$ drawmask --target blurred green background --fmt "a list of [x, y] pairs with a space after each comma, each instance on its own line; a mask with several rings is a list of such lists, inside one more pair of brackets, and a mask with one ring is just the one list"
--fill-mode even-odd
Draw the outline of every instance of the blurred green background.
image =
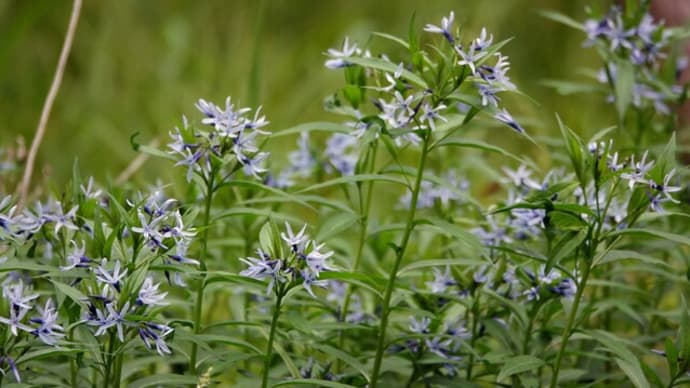
[[[262, 105], [274, 132], [309, 120], [343, 120], [322, 111], [323, 98], [343, 85], [342, 73], [325, 69], [323, 51], [339, 45], [346, 34], [361, 43], [369, 40], [371, 30], [405, 36], [410, 18], [415, 13], [420, 31], [425, 23], [439, 23], [442, 16], [455, 9], [457, 21], [464, 26], [464, 39], [474, 38], [484, 25], [497, 39], [514, 38], [502, 51], [511, 57], [511, 79], [534, 101], [518, 96], [508, 97], [506, 105], [533, 135], [556, 134], [554, 114], [559, 113], [570, 126], [586, 134], [614, 123], [611, 108], [590, 96], [560, 96], [540, 82], [546, 79], [583, 80], [577, 69], [599, 66], [593, 52], [582, 48], [583, 34], [539, 16], [538, 10], [556, 10], [582, 21], [586, 2], [565, 0], [385, 1], [356, 0], [344, 1], [171, 1], [135, 0], [109, 1], [86, 0], [65, 77], [50, 119], [37, 164], [38, 175], [47, 173], [58, 188], [68, 179], [75, 156], [79, 158], [82, 173], [101, 180], [118, 175], [136, 155], [128, 141], [133, 132], [141, 132], [137, 140], [143, 144], [156, 137], [167, 143], [167, 131], [179, 124], [182, 113], [193, 119], [199, 118], [193, 103], [200, 97], [221, 103], [227, 95], [247, 106], [255, 99]], [[0, 145], [10, 145], [19, 134], [30, 142], [51, 81], [73, 2], [65, 0], [2, 0], [0, 8]], [[180, 174], [166, 162], [151, 161], [133, 178], [142, 182], [158, 176], [165, 181]], [[282, 144], [271, 144], [272, 150], [292, 150], [295, 139], [281, 138]], [[258, 88], [251, 90], [250, 74], [256, 57]], [[505, 128], [496, 137], [505, 140]], [[518, 147], [533, 147], [527, 143], [518, 142]]]

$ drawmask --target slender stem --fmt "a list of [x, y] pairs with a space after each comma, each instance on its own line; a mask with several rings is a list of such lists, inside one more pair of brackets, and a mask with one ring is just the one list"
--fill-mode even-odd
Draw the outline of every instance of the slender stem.
[[280, 313], [281, 305], [284, 294], [282, 290], [277, 293], [277, 297], [276, 304], [273, 314], [269, 335], [265, 359], [264, 363], [264, 367], [261, 387], [266, 388], [268, 385], [268, 380], [270, 368], [270, 363], [272, 355], [273, 349], [273, 344], [278, 320]]
[[[207, 265], [206, 264], [208, 234], [210, 219], [211, 207], [213, 196], [215, 190], [214, 183], [215, 172], [212, 171], [207, 182], [207, 188], [205, 205], [203, 219], [203, 230], [201, 238], [201, 250], [199, 258], [201, 274], [201, 278], [199, 282], [194, 310], [194, 334], [199, 334], [201, 331], [202, 312]], [[198, 346], [193, 342], [190, 357], [190, 370], [194, 375], [197, 371], [197, 366]]]
[[397, 275], [397, 272], [404, 256], [414, 226], [414, 222], [416, 211], [418, 198], [429, 148], [429, 144], [431, 137], [428, 132], [424, 137], [421, 156], [417, 173], [415, 184], [412, 191], [412, 197], [402, 241], [397, 250], [397, 255], [386, 286], [383, 301], [381, 319], [378, 334], [378, 338], [373, 370], [371, 377], [371, 388], [376, 388], [384, 351], [385, 343], [385, 337], [390, 310], [389, 306]]
[[20, 207], [23, 207], [26, 202], [34, 166], [40, 145], [45, 134], [48, 120], [55, 100], [60, 87], [65, 69], [78, 23], [82, 4], [82, 0], [74, 0], [71, 14], [66, 35], [64, 40], [51, 86], [43, 106], [38, 126], [27, 157], [26, 165], [22, 179], [18, 188]]
[[78, 387], [77, 383], [78, 383], [77, 377], [78, 379], [78, 368], [76, 360], [76, 357], [71, 357], [70, 360], [70, 383], [73, 388], [77, 388]]
[[108, 348], [106, 355], [107, 359], [106, 363], [103, 384], [103, 388], [108, 388], [110, 380], [111, 368], [113, 362], [113, 358], [112, 354], [113, 354], [115, 334], [111, 333], [109, 337]]
[[[472, 291], [472, 295], [473, 301], [471, 310], [472, 314], [472, 323], [470, 343], [470, 348], [474, 348], [475, 343], [477, 338], [477, 331], [478, 327], [479, 315], [477, 300], [478, 296], [475, 292], [476, 289]], [[474, 353], [471, 353], [469, 357], [466, 373], [466, 379], [471, 382], [472, 376], [473, 368], [475, 360], [474, 357]], [[469, 314], [470, 313], [466, 314], [466, 318], [469, 318]]]
[[528, 320], [529, 318], [528, 324], [523, 341], [522, 348], [522, 354], [528, 354], [528, 349], [535, 320], [542, 303], [536, 302], [533, 306], [529, 314]]
[[572, 332], [573, 325], [575, 320], [580, 302], [584, 291], [591, 267], [591, 259], [586, 263], [583, 275], [582, 280], [578, 286], [574, 301], [570, 311], [567, 323], [563, 331], [560, 348], [557, 356], [555, 365], [552, 373], [552, 377], [550, 387], [555, 388], [557, 387], [558, 380], [558, 376], [563, 356], [567, 347], [568, 340]]
[[123, 352], [122, 354], [121, 350], [115, 358], [115, 369], [113, 377], [113, 385], [115, 388], [119, 388], [121, 385], [121, 376], [122, 368], [123, 356]]
[[[77, 357], [70, 357], [70, 383], [73, 388], [78, 388], [78, 372]], [[74, 328], [69, 331], [69, 337], [70, 341], [76, 342], [74, 336]], [[95, 384], [95, 380], [91, 382]]]
[[[361, 220], [359, 240], [354, 262], [351, 270], [354, 272], [358, 271], [367, 237], [369, 221], [369, 213], [374, 183], [373, 181], [368, 184], [366, 196], [364, 199], [360, 193], [360, 213]], [[352, 285], [348, 285], [345, 292], [345, 296], [341, 313], [340, 314], [340, 320], [344, 321], [347, 315], [347, 314], [351, 300], [353, 288]], [[371, 162], [370, 166], [367, 172], [372, 173], [375, 167], [378, 142], [375, 142], [372, 147]], [[341, 331], [341, 334], [339, 342], [340, 347], [342, 349], [344, 337]]]
[[[352, 265], [352, 272], [357, 272], [364, 252], [364, 246], [367, 240], [367, 233], [369, 229], [369, 210], [371, 207], [371, 197], [374, 187], [373, 181], [367, 185], [367, 192], [365, 196], [362, 195], [362, 190], [361, 185], [357, 191], [359, 199], [360, 224], [359, 231], [359, 239], [355, 256], [355, 261]], [[347, 284], [345, 290], [345, 297], [343, 301], [343, 305], [339, 319], [341, 322], [345, 322], [352, 298], [352, 293], [354, 292], [354, 288], [352, 284]], [[375, 141], [371, 148], [371, 153], [366, 156], [371, 159], [366, 172], [371, 174], [376, 166], [376, 151], [378, 147], [378, 141]], [[338, 335], [338, 348], [342, 350], [345, 342], [345, 333], [342, 329]], [[338, 359], [335, 365], [339, 372], [342, 360]]]

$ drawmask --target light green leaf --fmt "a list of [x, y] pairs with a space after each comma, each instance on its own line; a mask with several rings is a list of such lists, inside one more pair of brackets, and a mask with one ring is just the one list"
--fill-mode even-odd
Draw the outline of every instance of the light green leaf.
[[385, 283], [385, 279], [375, 278], [366, 274], [343, 271], [329, 271], [327, 272], [322, 272], [319, 277], [321, 279], [331, 279], [338, 280], [357, 285], [370, 291], [379, 297], [382, 296], [380, 289]]
[[683, 235], [665, 232], [655, 229], [649, 229], [632, 228], [628, 229], [616, 230], [607, 235], [607, 237], [622, 236], [649, 236], [664, 239], [689, 246], [690, 246], [690, 237]]
[[318, 131], [336, 133], [349, 133], [353, 131], [352, 128], [342, 124], [327, 122], [310, 122], [302, 124], [280, 131], [271, 134], [271, 138], [276, 138], [290, 135], [299, 134], [306, 132]]
[[634, 76], [635, 78], [633, 65], [628, 59], [620, 59], [616, 61], [616, 73], [614, 89], [615, 97], [615, 103], [619, 118], [622, 121], [633, 98]]
[[649, 388], [650, 385], [643, 372], [638, 361], [632, 362], [618, 358], [614, 358], [617, 364], [630, 380], [637, 388]]
[[572, 28], [584, 31], [584, 26], [580, 23], [573, 19], [561, 13], [547, 10], [541, 10], [537, 12], [542, 16], [546, 18], [568, 26]]
[[145, 377], [128, 384], [127, 386], [131, 388], [139, 388], [165, 386], [196, 386], [200, 379], [196, 376], [172, 374], [161, 374]]
[[341, 360], [352, 367], [365, 377], [368, 383], [370, 378], [367, 372], [365, 365], [358, 360], [347, 353], [343, 351], [328, 345], [324, 344], [312, 344], [311, 347], [320, 351], [328, 355], [336, 358]]
[[292, 379], [284, 381], [272, 385], [272, 387], [276, 387], [298, 385], [307, 385], [317, 387], [340, 388], [353, 388], [354, 386], [350, 385], [327, 380], [309, 379]]
[[87, 298], [85, 295], [75, 288], [71, 286], [62, 283], [58, 281], [50, 280], [51, 283], [61, 292], [67, 296], [75, 302], [75, 303], [80, 304], [84, 302]]
[[360, 175], [346, 176], [337, 178], [324, 182], [313, 185], [298, 191], [298, 193], [302, 193], [316, 190], [332, 186], [344, 184], [349, 184], [358, 182], [377, 181], [393, 183], [408, 187], [407, 182], [404, 180], [399, 178], [386, 175], [372, 174], [362, 174]]
[[177, 158], [173, 155], [161, 150], [157, 148], [146, 145], [139, 145], [139, 150], [143, 153], [162, 158], [174, 161], [177, 161]]
[[432, 148], [451, 146], [479, 149], [485, 151], [499, 154], [508, 157], [533, 168], [536, 168], [533, 162], [513, 154], [500, 147], [478, 140], [463, 138], [447, 138], [435, 144]]
[[[346, 57], [345, 58], [341, 58], [347, 62], [366, 67], [384, 71], [390, 73], [394, 73], [399, 70], [397, 65], [379, 58]], [[426, 83], [422, 78], [406, 69], [402, 69], [401, 78], [405, 79], [415, 84], [425, 90], [429, 88]]]
[[537, 369], [545, 364], [544, 361], [536, 357], [529, 355], [520, 355], [506, 360], [497, 377], [497, 381], [501, 381], [508, 377], [524, 372]]
[[446, 259], [434, 259], [417, 261], [403, 267], [398, 273], [398, 277], [403, 277], [414, 270], [423, 269], [431, 267], [460, 266], [475, 267], [488, 264], [486, 261], [478, 259], [457, 259], [450, 258]]
[[404, 48], [409, 49], [409, 45], [407, 42], [400, 38], [386, 33], [378, 32], [373, 32], [373, 35], [381, 37], [399, 44], [404, 47]]
[[637, 260], [644, 263], [657, 266], [664, 267], [671, 269], [671, 265], [664, 261], [636, 251], [626, 250], [612, 250], [603, 252], [594, 259], [592, 265], [596, 266], [608, 263], [626, 260]]
[[561, 244], [556, 247], [557, 251], [548, 261], [547, 266], [547, 270], [552, 268], [569, 255], [577, 248], [580, 246], [587, 236], [587, 230], [581, 230], [573, 235], [569, 234], [570, 238], [568, 238]]

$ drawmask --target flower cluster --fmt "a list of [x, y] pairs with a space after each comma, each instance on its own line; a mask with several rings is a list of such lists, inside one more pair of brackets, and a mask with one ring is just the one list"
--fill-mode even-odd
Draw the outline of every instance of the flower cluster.
[[[449, 170], [440, 182], [434, 182], [427, 180], [422, 181], [420, 193], [417, 202], [417, 208], [432, 208], [436, 203], [440, 204], [443, 208], [447, 208], [452, 203], [462, 203], [469, 189], [470, 183], [462, 177], [459, 177], [455, 170]], [[400, 199], [400, 207], [408, 209], [411, 204], [412, 194], [408, 191]]]
[[290, 225], [286, 222], [286, 232], [280, 232], [280, 241], [275, 241], [274, 246], [258, 248], [256, 257], [249, 257], [239, 259], [248, 267], [239, 274], [259, 280], [269, 280], [267, 294], [274, 290], [282, 293], [284, 285], [290, 286], [301, 283], [310, 295], [315, 296], [312, 286], [324, 287], [329, 284], [327, 280], [319, 280], [319, 273], [333, 269], [329, 266], [328, 259], [333, 255], [333, 251], [323, 252], [325, 244], [319, 244], [313, 240], [305, 233], [306, 225], [298, 232], [294, 233]]
[[176, 127], [170, 134], [173, 142], [168, 145], [170, 153], [180, 160], [176, 164], [187, 167], [187, 181], [191, 181], [195, 172], [206, 178], [214, 171], [217, 165], [221, 168], [235, 160], [235, 166], [229, 173], [241, 167], [245, 175], [260, 178], [260, 174], [266, 171], [262, 166], [264, 161], [268, 156], [267, 152], [260, 151], [256, 142], [258, 135], [266, 135], [270, 132], [261, 129], [270, 123], [261, 114], [261, 107], [256, 110], [253, 117], [248, 117], [249, 108], [236, 108], [228, 97], [224, 108], [201, 99], [197, 102], [196, 107], [204, 116], [200, 123], [210, 126], [212, 130], [203, 130], [191, 126], [184, 116], [182, 129]]
[[[454, 50], [458, 58], [457, 65], [464, 66], [468, 69], [472, 75], [471, 79], [481, 101], [481, 106], [493, 109], [495, 119], [509, 126], [518, 132], [523, 133], [523, 129], [506, 109], [499, 109], [500, 97], [497, 95], [501, 92], [517, 90], [515, 86], [510, 80], [507, 74], [510, 67], [509, 58], [496, 51], [491, 52], [494, 37], [483, 28], [479, 36], [466, 45], [458, 43], [460, 39], [453, 31], [454, 12], [451, 12], [448, 17], [444, 17], [440, 27], [429, 24], [425, 27], [425, 31], [432, 33], [442, 34]], [[491, 61], [492, 57], [496, 60]], [[492, 61], [493, 65], [488, 64]]]
[[400, 352], [407, 351], [412, 355], [418, 357], [425, 354], [438, 356], [442, 360], [437, 363], [443, 364], [443, 371], [446, 376], [455, 376], [458, 372], [457, 362], [462, 360], [461, 354], [462, 352], [461, 348], [463, 343], [472, 337], [471, 331], [465, 326], [465, 322], [459, 318], [447, 319], [439, 323], [427, 316], [422, 317], [410, 317], [409, 322], [408, 330], [412, 338], [408, 339], [402, 344], [393, 345], [390, 349], [394, 352]]
[[296, 184], [296, 180], [311, 177], [319, 168], [328, 173], [336, 171], [342, 175], [354, 175], [358, 158], [357, 147], [359, 144], [358, 138], [349, 134], [337, 133], [329, 137], [326, 142], [326, 148], [321, 156], [315, 154], [309, 145], [310, 140], [308, 132], [303, 132], [297, 140], [298, 149], [288, 154], [289, 165], [285, 168], [274, 178], [272, 177], [268, 179], [268, 184], [280, 188], [292, 187]]
[[[424, 53], [424, 60], [412, 59], [411, 63], [393, 61], [385, 54], [376, 59], [368, 51], [364, 51], [346, 38], [342, 49], [329, 49], [327, 55], [332, 59], [326, 60], [326, 66], [332, 69], [344, 67], [348, 84], [343, 92], [345, 99], [352, 103], [352, 108], [343, 108], [339, 101], [333, 102], [334, 110], [352, 117], [356, 122], [348, 124], [354, 129], [352, 136], [361, 137], [373, 131], [375, 139], [381, 131], [392, 137], [399, 146], [420, 143], [420, 131], [436, 131], [439, 124], [448, 122], [448, 115], [455, 113], [464, 114], [462, 109], [457, 108], [458, 102], [471, 105], [478, 110], [487, 111], [499, 121], [521, 133], [525, 131], [505, 109], [499, 107], [501, 92], [516, 90], [507, 74], [510, 65], [507, 57], [494, 49], [493, 37], [484, 28], [478, 37], [466, 45], [460, 44], [460, 38], [453, 29], [454, 16], [452, 12], [448, 17], [444, 17], [440, 26], [427, 24], [424, 31], [442, 35], [449, 46], [436, 50], [447, 50], [437, 61], [449, 63], [433, 64], [432, 53]], [[444, 74], [435, 76], [443, 80], [436, 84], [427, 84], [423, 79], [425, 75], [447, 67], [451, 70], [449, 75]], [[365, 92], [378, 95], [372, 99], [375, 110], [372, 114], [367, 112], [360, 107]]]
[[[613, 6], [604, 17], [586, 20], [583, 26], [587, 36], [584, 46], [596, 46], [606, 52], [612, 53], [606, 65], [599, 73], [598, 78], [601, 83], [614, 85], [618, 80], [620, 70], [613, 58], [623, 58], [631, 62], [634, 66], [634, 82], [632, 88], [632, 104], [640, 109], [651, 105], [658, 114], [667, 115], [671, 113], [667, 102], [677, 101], [682, 92], [682, 87], [678, 85], [666, 86], [657, 75], [666, 57], [672, 35], [669, 30], [664, 28], [663, 23], [656, 23], [650, 13], [645, 13], [630, 20], [625, 19], [619, 6]], [[687, 64], [687, 60], [680, 58], [676, 63], [675, 82]], [[616, 97], [613, 93], [607, 97], [610, 102], [615, 101]]]
[[[165, 264], [184, 264], [199, 265], [198, 261], [187, 256], [188, 249], [196, 233], [194, 229], [185, 225], [176, 201], [172, 199], [166, 199], [162, 192], [158, 189], [136, 204], [130, 202], [129, 205], [136, 210], [139, 223], [131, 228], [131, 232], [141, 237], [144, 243], [151, 251], [161, 255]], [[186, 286], [179, 273], [175, 271], [174, 276], [176, 285]], [[166, 269], [165, 275], [169, 278], [169, 273]]]

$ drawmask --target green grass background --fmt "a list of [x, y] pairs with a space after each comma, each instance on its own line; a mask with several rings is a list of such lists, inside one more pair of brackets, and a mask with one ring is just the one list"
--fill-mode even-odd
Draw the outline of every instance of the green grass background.
[[[140, 131], [138, 141], [145, 143], [158, 136], [165, 144], [168, 130], [179, 123], [182, 113], [195, 120], [199, 118], [192, 104], [200, 97], [221, 103], [228, 94], [245, 106], [258, 100], [271, 122], [270, 130], [277, 131], [310, 120], [342, 120], [322, 111], [323, 98], [342, 86], [342, 73], [323, 68], [325, 50], [339, 45], [346, 34], [361, 43], [369, 41], [371, 30], [405, 36], [411, 15], [415, 12], [419, 30], [426, 23], [437, 23], [452, 9], [464, 29], [465, 39], [474, 38], [484, 25], [497, 39], [514, 38], [502, 51], [511, 57], [513, 82], [535, 101], [518, 96], [505, 97], [506, 104], [533, 135], [557, 134], [554, 113], [558, 113], [575, 129], [588, 134], [613, 123], [612, 109], [591, 96], [560, 96], [540, 82], [546, 79], [585, 80], [578, 71], [583, 67], [599, 67], [593, 51], [582, 48], [583, 34], [539, 16], [538, 10], [556, 10], [582, 21], [586, 2], [567, 0], [386, 1], [357, 0], [345, 1], [278, 0], [228, 1], [138, 0], [104, 1], [86, 0], [65, 77], [50, 120], [37, 166], [58, 188], [68, 179], [75, 157], [79, 157], [82, 173], [101, 180], [116, 176], [136, 155], [129, 143], [129, 136]], [[54, 70], [70, 14], [71, 1], [64, 0], [0, 1], [0, 144], [9, 145], [19, 134], [31, 141]], [[151, 161], [133, 178], [143, 183], [159, 176], [164, 182], [182, 173], [165, 162]], [[530, 144], [506, 135], [506, 129], [486, 132], [487, 139], [533, 155], [536, 159], [549, 157]], [[274, 153], [293, 148], [293, 138], [282, 138], [270, 145]], [[387, 47], [379, 40], [373, 40], [374, 49]]]

